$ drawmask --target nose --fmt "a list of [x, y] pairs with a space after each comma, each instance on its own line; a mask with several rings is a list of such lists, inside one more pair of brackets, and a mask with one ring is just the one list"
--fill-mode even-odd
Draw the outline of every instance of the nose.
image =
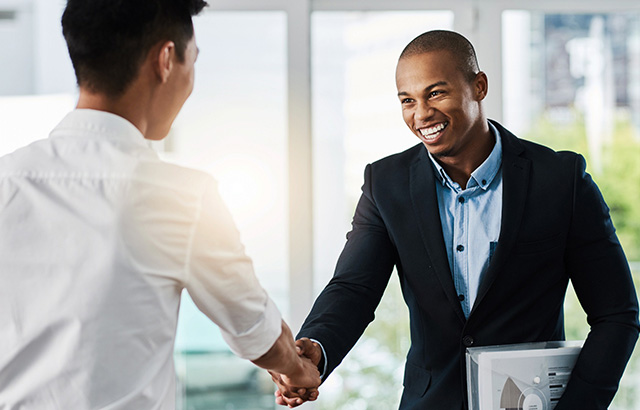
[[434, 111], [433, 107], [431, 107], [428, 103], [424, 102], [418, 102], [415, 112], [415, 119], [419, 121], [424, 121], [428, 119], [433, 115]]

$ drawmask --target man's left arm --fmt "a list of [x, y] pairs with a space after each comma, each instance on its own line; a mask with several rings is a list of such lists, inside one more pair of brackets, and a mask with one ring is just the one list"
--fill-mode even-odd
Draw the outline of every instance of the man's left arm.
[[573, 211], [570, 231], [567, 240], [566, 267], [579, 300], [587, 315], [587, 320], [591, 328], [564, 394], [555, 410], [594, 409], [606, 409], [616, 393], [620, 379], [635, 345], [640, 327], [638, 323], [638, 302], [628, 263], [616, 235], [609, 214], [609, 210], [599, 190], [585, 169], [586, 165], [583, 156], [577, 156], [575, 162], [575, 175], [573, 191]]

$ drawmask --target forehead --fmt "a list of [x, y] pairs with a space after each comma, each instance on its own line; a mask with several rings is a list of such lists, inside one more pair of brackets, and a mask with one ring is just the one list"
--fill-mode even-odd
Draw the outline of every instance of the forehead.
[[425, 82], [433, 83], [443, 81], [447, 83], [461, 81], [464, 77], [453, 54], [446, 50], [440, 50], [416, 54], [401, 58], [398, 62], [396, 70], [396, 82], [398, 86], [408, 87], [413, 85], [418, 86]]

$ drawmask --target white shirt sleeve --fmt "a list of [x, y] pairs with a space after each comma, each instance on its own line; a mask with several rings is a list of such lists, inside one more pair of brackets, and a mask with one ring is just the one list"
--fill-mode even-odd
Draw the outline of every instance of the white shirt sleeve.
[[191, 235], [190, 252], [187, 259], [185, 286], [198, 308], [221, 328], [223, 337], [235, 354], [245, 359], [253, 360], [259, 358], [271, 348], [281, 333], [281, 314], [255, 276], [251, 259], [246, 255], [236, 227], [228, 210], [217, 190], [217, 184], [211, 179], [206, 186], [201, 204], [200, 214], [197, 219]]

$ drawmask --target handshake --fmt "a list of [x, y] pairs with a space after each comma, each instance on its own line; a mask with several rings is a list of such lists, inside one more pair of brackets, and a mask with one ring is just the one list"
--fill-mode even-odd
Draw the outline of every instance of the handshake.
[[296, 350], [298, 357], [297, 363], [298, 367], [295, 372], [288, 375], [269, 370], [270, 376], [279, 389], [275, 392], [276, 400], [276, 404], [288, 406], [290, 408], [296, 407], [307, 401], [311, 401], [316, 400], [319, 394], [318, 389], [321, 382], [318, 365], [322, 357], [322, 351], [320, 346], [316, 343], [307, 338], [301, 338], [295, 342]]
[[278, 387], [276, 394], [276, 403], [292, 408], [300, 405], [307, 401], [317, 400], [318, 394], [318, 388], [321, 382], [318, 366], [322, 357], [322, 347], [306, 337], [294, 342], [291, 330], [283, 320], [281, 324], [282, 329], [281, 334], [269, 351], [259, 358], [251, 361], [256, 365], [267, 370]]

